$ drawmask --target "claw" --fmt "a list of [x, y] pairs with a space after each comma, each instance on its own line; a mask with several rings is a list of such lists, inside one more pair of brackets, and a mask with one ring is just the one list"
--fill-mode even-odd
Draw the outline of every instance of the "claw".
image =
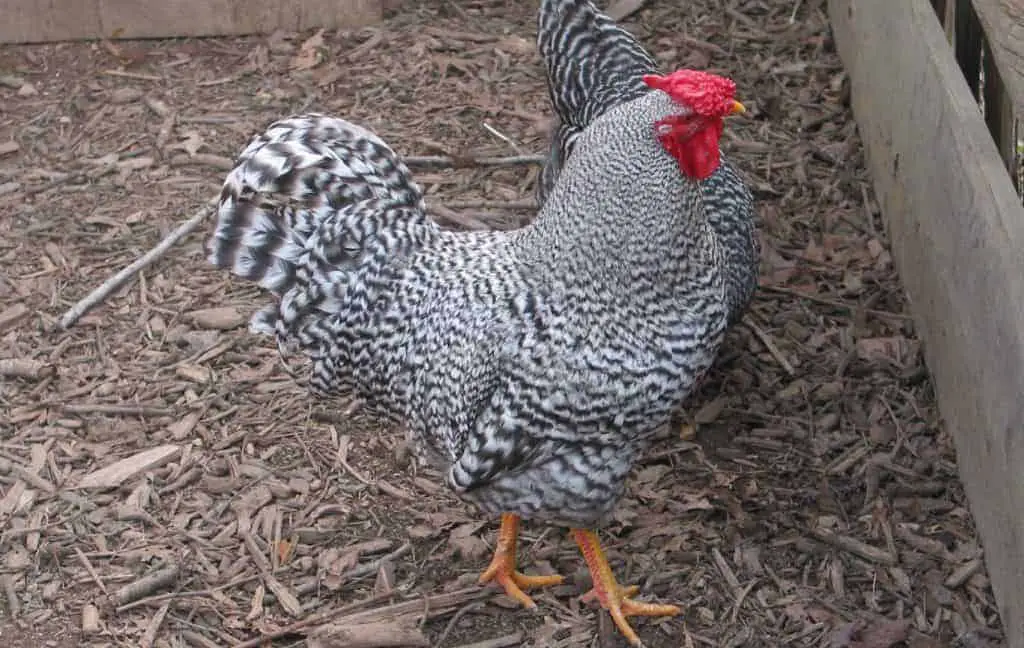
[[519, 519], [515, 514], [503, 514], [499, 534], [498, 542], [493, 559], [487, 569], [483, 572], [478, 580], [481, 585], [493, 581], [502, 587], [507, 595], [529, 609], [535, 608], [537, 604], [522, 590], [533, 588], [557, 585], [563, 583], [563, 577], [559, 575], [526, 575], [516, 570], [516, 553]]
[[628, 616], [674, 616], [680, 613], [681, 609], [675, 605], [655, 604], [636, 601], [631, 598], [639, 592], [639, 586], [622, 586], [617, 583], [600, 546], [598, 538], [594, 532], [575, 528], [573, 534], [590, 569], [594, 585], [593, 589], [582, 597], [584, 601], [592, 601], [596, 599], [604, 609], [608, 610], [618, 629], [632, 646], [641, 646], [642, 642], [627, 620]]

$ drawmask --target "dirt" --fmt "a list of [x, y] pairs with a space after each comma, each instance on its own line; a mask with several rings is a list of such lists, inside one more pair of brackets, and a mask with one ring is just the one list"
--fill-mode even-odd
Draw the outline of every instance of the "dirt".
[[[310, 109], [370, 126], [405, 156], [520, 157], [504, 166], [415, 169], [435, 216], [451, 226], [514, 228], [530, 221], [537, 165], [522, 162], [545, 150], [550, 111], [534, 40], [534, 3], [433, 0], [398, 4], [380, 26], [356, 31], [209, 39], [0, 47], [0, 264], [0, 358], [10, 361], [0, 384], [0, 637], [12, 646], [117, 645], [171, 646], [294, 645], [314, 626], [382, 622], [435, 646], [625, 646], [604, 615], [578, 601], [590, 582], [565, 529], [525, 525], [520, 560], [525, 570], [563, 572], [569, 584], [537, 593], [535, 614], [474, 583], [492, 551], [497, 526], [448, 494], [439, 475], [412, 466], [402, 433], [340, 403], [315, 402], [284, 368], [271, 341], [247, 334], [244, 324], [261, 295], [204, 263], [202, 226], [65, 332], [53, 331], [63, 313], [113, 273], [139, 257], [211, 198], [246, 140], [275, 119]], [[621, 581], [639, 583], [645, 597], [683, 605], [681, 617], [635, 622], [647, 646], [816, 646], [870, 648], [1004, 645], [982, 553], [911, 318], [892, 260], [849, 107], [847, 78], [831, 44], [824, 1], [698, 0], [680, 4], [653, 0], [625, 21], [667, 68], [702, 67], [734, 77], [749, 115], [730, 120], [722, 146], [753, 186], [762, 218], [763, 280], [750, 314], [732, 333], [715, 370], [691, 401], [698, 436], [684, 441], [671, 429], [637, 468], [615, 520], [599, 532]], [[123, 481], [104, 488], [78, 489], [82, 477], [133, 456]], [[165, 446], [166, 457], [143, 466], [138, 453]]]

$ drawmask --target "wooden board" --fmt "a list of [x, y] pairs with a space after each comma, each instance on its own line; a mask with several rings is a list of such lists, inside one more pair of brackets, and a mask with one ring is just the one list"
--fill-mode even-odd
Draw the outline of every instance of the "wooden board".
[[252, 34], [272, 32], [276, 30], [301, 31], [313, 28], [353, 28], [373, 23], [381, 19], [381, 0], [198, 0], [1, 0], [3, 19], [0, 23], [0, 43], [21, 43], [108, 38], [153, 38]]
[[828, 0], [837, 47], [851, 76], [853, 107], [891, 237], [894, 256], [913, 309], [945, 423], [955, 439], [960, 470], [984, 548], [986, 561], [1010, 648], [1024, 648], [1024, 472], [1024, 211], [928, 0]]
[[1017, 114], [1024, 114], [1024, 4], [1018, 0], [971, 0], [989, 42], [992, 54]]

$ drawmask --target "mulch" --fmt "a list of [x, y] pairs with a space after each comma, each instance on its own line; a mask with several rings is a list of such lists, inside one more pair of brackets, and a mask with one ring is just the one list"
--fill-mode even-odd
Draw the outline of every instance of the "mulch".
[[[527, 613], [475, 580], [493, 547], [497, 521], [484, 518], [445, 491], [441, 476], [413, 466], [403, 434], [344, 404], [313, 401], [282, 365], [272, 341], [249, 335], [244, 322], [262, 297], [204, 263], [201, 227], [65, 331], [54, 330], [63, 313], [113, 273], [142, 255], [216, 194], [224, 173], [249, 137], [277, 118], [309, 109], [335, 114], [373, 128], [405, 156], [449, 158], [416, 167], [434, 215], [451, 227], [519, 227], [533, 215], [534, 155], [544, 152], [550, 113], [534, 39], [534, 4], [488, 0], [411, 0], [392, 8], [383, 24], [361, 30], [230, 38], [0, 47], [0, 400], [0, 636], [8, 646], [320, 646], [624, 646], [606, 616], [579, 602], [589, 577], [564, 529], [526, 524], [520, 559], [525, 569], [566, 573], [568, 584], [536, 594], [540, 612]], [[625, 21], [667, 68], [702, 67], [734, 77], [750, 115], [730, 121], [722, 145], [750, 181], [760, 205], [764, 251], [762, 287], [747, 318], [731, 333], [722, 358], [691, 404], [698, 436], [685, 441], [670, 429], [632, 475], [627, 496], [602, 535], [620, 580], [641, 584], [645, 596], [684, 605], [681, 617], [635, 623], [647, 646], [968, 647], [1005, 645], [950, 437], [944, 430], [849, 111], [847, 77], [832, 45], [823, 0], [689, 0], [683, 3], [653, 1]]]

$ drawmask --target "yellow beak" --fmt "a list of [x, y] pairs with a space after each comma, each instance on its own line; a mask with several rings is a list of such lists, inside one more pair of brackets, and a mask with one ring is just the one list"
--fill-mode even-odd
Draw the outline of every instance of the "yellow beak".
[[743, 114], [747, 111], [744, 105], [738, 101], [733, 100], [729, 115]]

